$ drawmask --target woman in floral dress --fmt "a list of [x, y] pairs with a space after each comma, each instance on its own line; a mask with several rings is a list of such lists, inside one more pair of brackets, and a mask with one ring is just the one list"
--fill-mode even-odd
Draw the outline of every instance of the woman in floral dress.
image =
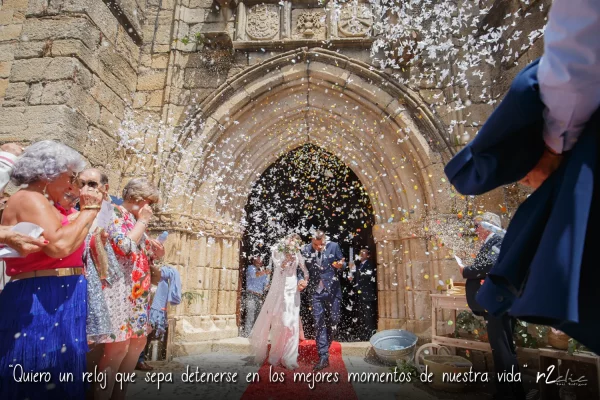
[[[105, 344], [104, 354], [99, 364], [100, 371], [107, 371], [109, 379], [107, 387], [103, 390], [96, 388], [95, 399], [124, 399], [126, 394], [126, 386], [121, 390], [119, 385], [114, 384], [115, 372], [132, 373], [144, 348], [151, 329], [149, 321], [151, 274], [151, 264], [164, 256], [164, 247], [156, 240], [149, 238], [146, 232], [147, 226], [153, 214], [151, 206], [159, 201], [158, 189], [145, 179], [137, 178], [130, 181], [123, 190], [123, 204], [114, 208], [114, 223], [110, 225], [108, 231], [113, 250], [124, 274], [127, 290], [128, 318], [122, 326], [114, 328], [114, 341]], [[158, 274], [157, 278], [160, 278], [160, 272], [156, 270]]]

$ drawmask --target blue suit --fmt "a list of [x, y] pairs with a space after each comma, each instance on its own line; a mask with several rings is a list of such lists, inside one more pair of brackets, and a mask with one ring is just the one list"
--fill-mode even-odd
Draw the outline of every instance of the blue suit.
[[[600, 225], [600, 178], [598, 172], [600, 121], [600, 110], [591, 118], [576, 145], [565, 157], [561, 165], [517, 210], [507, 230], [498, 259], [477, 295], [477, 302], [493, 315], [500, 315], [506, 312], [524, 321], [552, 326], [563, 331], [595, 352], [600, 353], [600, 320], [597, 305], [600, 301], [598, 257], [594, 252], [597, 243], [592, 237], [593, 228]], [[474, 140], [456, 155], [447, 165], [445, 171], [450, 181], [460, 193], [477, 195], [520, 179], [536, 164], [543, 149], [542, 127], [544, 106], [540, 99], [537, 83], [537, 60], [524, 69], [515, 79], [506, 97], [488, 120]]]
[[501, 186], [519, 181], [536, 165], [544, 150], [545, 144], [542, 136], [544, 104], [540, 100], [537, 79], [537, 61], [529, 65], [515, 78], [509, 91], [499, 106], [491, 115], [473, 140], [451, 159], [445, 167], [445, 172], [450, 181], [461, 194], [470, 195], [479, 195]]
[[[322, 254], [320, 267], [317, 252], [313, 249], [312, 244], [306, 245], [302, 250], [302, 254], [305, 260], [309, 275], [309, 283], [306, 289], [308, 295], [312, 296], [312, 308], [318, 352], [321, 359], [328, 359], [330, 346], [340, 318], [340, 310], [342, 299], [342, 293], [340, 281], [341, 269], [337, 269], [331, 265], [334, 261], [340, 261], [343, 257], [341, 250], [338, 244], [334, 242], [327, 242]], [[298, 275], [299, 279], [304, 279], [300, 270]], [[323, 281], [323, 288], [319, 289], [319, 283]]]

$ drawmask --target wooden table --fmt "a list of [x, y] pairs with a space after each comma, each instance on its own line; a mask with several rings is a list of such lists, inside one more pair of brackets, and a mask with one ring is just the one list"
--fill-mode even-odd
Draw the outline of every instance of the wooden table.
[[464, 287], [455, 287], [457, 288], [441, 293], [431, 294], [432, 302], [432, 343], [444, 346], [491, 352], [491, 348], [489, 343], [471, 340], [456, 338], [452, 338], [438, 334], [437, 324], [442, 314], [442, 309], [455, 310], [455, 321], [457, 311], [471, 311], [467, 303]]
[[[437, 345], [458, 348], [491, 352], [491, 348], [489, 343], [472, 340], [453, 338], [441, 335], [438, 331], [437, 324], [441, 319], [442, 310], [447, 309], [455, 311], [455, 321], [456, 319], [456, 312], [464, 310], [470, 311], [466, 299], [464, 287], [456, 287], [455, 289], [441, 293], [431, 294], [432, 302], [432, 343]], [[580, 352], [576, 352], [571, 355], [566, 351], [550, 348], [540, 348], [538, 349], [521, 349], [531, 352], [535, 352], [538, 354], [540, 371], [543, 372], [552, 364], [557, 360], [568, 360], [592, 364], [596, 366], [596, 371], [598, 383], [598, 392], [600, 395], [600, 357], [590, 353]], [[540, 379], [539, 383], [541, 396], [541, 399], [546, 399], [551, 389], [547, 384], [543, 383], [545, 379]], [[553, 374], [555, 378], [558, 374], [558, 367]], [[587, 381], [591, 380], [590, 376]]]

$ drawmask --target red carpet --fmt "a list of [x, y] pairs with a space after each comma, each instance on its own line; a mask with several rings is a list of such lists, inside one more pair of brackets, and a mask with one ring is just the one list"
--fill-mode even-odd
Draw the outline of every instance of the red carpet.
[[[348, 382], [347, 373], [342, 357], [340, 343], [334, 341], [330, 347], [329, 358], [330, 367], [318, 372], [312, 372], [313, 365], [319, 360], [315, 340], [307, 340], [300, 343], [299, 348], [298, 368], [294, 372], [281, 367], [272, 367], [266, 362], [258, 371], [260, 378], [259, 382], [249, 384], [242, 397], [243, 400], [295, 399], [299, 400], [310, 399], [320, 400], [331, 399], [356, 400], [357, 396], [350, 382]], [[286, 379], [282, 382], [271, 382], [269, 376], [284, 373]], [[306, 379], [294, 381], [294, 374], [304, 374]], [[311, 376], [314, 383], [314, 389], [310, 389], [309, 385]], [[333, 382], [335, 373], [337, 373], [337, 382]], [[327, 382], [327, 376], [330, 376], [330, 383]]]

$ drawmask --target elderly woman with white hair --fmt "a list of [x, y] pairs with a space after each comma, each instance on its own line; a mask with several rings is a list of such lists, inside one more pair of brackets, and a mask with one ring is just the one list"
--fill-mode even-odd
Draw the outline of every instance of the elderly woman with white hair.
[[[12, 278], [0, 295], [0, 378], [0, 399], [29, 398], [84, 398], [85, 390], [82, 375], [86, 367], [86, 353], [88, 349], [86, 337], [87, 283], [81, 272], [84, 241], [92, 223], [100, 208], [102, 196], [97, 190], [86, 188], [78, 190], [76, 176], [85, 167], [85, 161], [80, 154], [66, 145], [47, 140], [38, 142], [28, 147], [15, 164], [11, 179], [15, 184], [26, 186], [10, 197], [2, 216], [2, 224], [9, 225], [25, 222], [40, 226], [48, 243], [39, 251], [20, 258], [5, 258], [7, 275]], [[77, 193], [80, 199], [81, 213], [75, 221], [69, 222], [56, 206], [67, 194]], [[45, 373], [41, 383], [28, 383], [26, 375], [34, 372]], [[59, 373], [72, 373], [73, 382], [60, 382]], [[79, 268], [60, 276], [57, 269]]]
[[159, 190], [147, 180], [142, 178], [136, 178], [128, 182], [123, 190], [123, 204], [114, 207], [115, 221], [109, 227], [108, 232], [117, 260], [121, 267], [128, 287], [127, 299], [128, 309], [128, 318], [125, 325], [116, 329], [112, 336], [112, 341], [105, 342], [104, 353], [99, 363], [99, 370], [107, 372], [108, 382], [105, 389], [101, 389], [98, 385], [95, 391], [95, 399], [124, 399], [127, 387], [125, 383], [123, 390], [115, 384], [115, 373], [132, 373], [145, 346], [151, 327], [149, 322], [150, 302], [150, 290], [152, 277], [156, 281], [160, 279], [160, 270], [151, 268], [152, 264], [164, 256], [164, 248], [161, 243], [146, 234], [146, 229], [153, 215], [151, 206], [159, 201]]
[[[513, 341], [513, 333], [516, 321], [505, 313], [501, 318], [489, 313], [477, 301], [476, 296], [489, 272], [497, 261], [503, 240], [500, 216], [490, 212], [486, 212], [481, 215], [477, 215], [473, 220], [475, 232], [481, 244], [479, 252], [471, 265], [467, 266], [460, 265], [460, 273], [466, 280], [465, 287], [467, 304], [473, 313], [484, 318], [486, 322], [487, 332], [494, 362], [494, 368], [497, 372], [508, 371], [519, 372], [519, 367], [516, 355], [516, 351]], [[525, 399], [526, 395], [521, 382], [513, 382], [509, 383], [496, 380], [496, 394], [499, 398], [516, 399]]]

